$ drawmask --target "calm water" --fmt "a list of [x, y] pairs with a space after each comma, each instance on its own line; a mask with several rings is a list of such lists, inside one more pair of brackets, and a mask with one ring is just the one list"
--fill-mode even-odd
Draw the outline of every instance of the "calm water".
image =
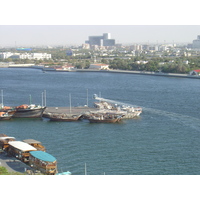
[[87, 165], [87, 173], [93, 175], [101, 175], [105, 173], [109, 175], [160, 174], [200, 174], [200, 123], [199, 108], [200, 92], [199, 88], [200, 84], [200, 80], [192, 79], [160, 77], [128, 74], [96, 73], [65, 73], [53, 73], [55, 72], [44, 73], [40, 70], [28, 69], [0, 69], [0, 87], [4, 92], [4, 105], [13, 106], [29, 103], [29, 95], [31, 94], [33, 103], [38, 104], [42, 104], [42, 92], [46, 89], [47, 97], [47, 106], [69, 106], [69, 94], [71, 94], [72, 100], [72, 106], [81, 106], [87, 104], [87, 89], [89, 96], [89, 106], [93, 106], [92, 94], [101, 94], [102, 97], [129, 104], [143, 107], [143, 112], [139, 119], [124, 120], [123, 123], [115, 124], [91, 124], [87, 122], [50, 122], [45, 120], [35, 119], [14, 119], [10, 121], [0, 121], [0, 132], [15, 137], [19, 140], [31, 138], [41, 141], [44, 145], [49, 153], [57, 158], [59, 171], [70, 171], [74, 174], [84, 174], [85, 166], [85, 162]]

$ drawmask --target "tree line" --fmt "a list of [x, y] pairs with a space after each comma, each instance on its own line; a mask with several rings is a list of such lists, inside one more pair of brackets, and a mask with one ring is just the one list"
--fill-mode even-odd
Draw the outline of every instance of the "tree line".
[[[102, 59], [102, 62], [109, 65], [110, 68], [115, 69], [127, 70], [140, 71], [158, 72], [169, 73], [188, 73], [193, 70], [196, 69], [200, 69], [200, 57], [191, 57], [165, 58], [159, 58], [161, 57], [155, 58], [150, 58], [150, 59], [142, 57], [133, 57], [135, 58], [128, 59], [124, 59], [116, 58], [112, 60], [110, 60]], [[142, 63], [144, 62], [139, 63], [136, 61], [147, 61], [147, 63]]]
[[[127, 57], [121, 57], [117, 56], [113, 57], [103, 57], [97, 56], [98, 60], [97, 62], [102, 63], [108, 64], [111, 69], [131, 70], [136, 71], [162, 72], [167, 73], [188, 73], [195, 69], [200, 69], [200, 56], [192, 56], [188, 57], [184, 56], [176, 57], [165, 56], [159, 57], [149, 57], [143, 54], [139, 56]], [[43, 49], [37, 52], [46, 52], [52, 54], [52, 60], [30, 60], [26, 59], [26, 60], [13, 59], [9, 58], [4, 60], [0, 58], [0, 62], [15, 62], [16, 64], [21, 63], [25, 64], [30, 63], [41, 64], [39, 63], [47, 62], [51, 65], [57, 64], [61, 65], [65, 63], [69, 63], [78, 68], [85, 69], [89, 68], [90, 64], [94, 63], [93, 57], [93, 53], [89, 53], [85, 50], [85, 55], [71, 56], [66, 56], [66, 49]], [[147, 61], [147, 63], [139, 63], [136, 61]], [[183, 62], [188, 60], [188, 63]]]

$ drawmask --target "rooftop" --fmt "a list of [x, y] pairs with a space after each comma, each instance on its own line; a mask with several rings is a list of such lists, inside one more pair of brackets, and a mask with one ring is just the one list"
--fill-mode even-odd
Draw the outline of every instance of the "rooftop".
[[22, 151], [36, 151], [37, 149], [30, 145], [24, 142], [20, 141], [12, 141], [8, 142], [9, 145], [14, 147], [14, 148], [18, 149]]
[[52, 162], [56, 161], [56, 158], [53, 156], [45, 152], [41, 151], [33, 151], [29, 153], [34, 157], [47, 162]]

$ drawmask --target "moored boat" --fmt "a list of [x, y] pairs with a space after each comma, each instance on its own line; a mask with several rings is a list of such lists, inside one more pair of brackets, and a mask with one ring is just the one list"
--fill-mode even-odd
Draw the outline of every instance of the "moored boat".
[[33, 139], [26, 139], [22, 141], [26, 143], [27, 143], [32, 146], [34, 147], [39, 151], [46, 151], [45, 147], [43, 146], [41, 142]]
[[38, 118], [42, 117], [42, 115], [44, 111], [47, 108], [39, 105], [32, 104], [28, 105], [24, 104], [23, 105], [16, 107], [16, 111], [13, 116], [15, 118]]
[[31, 153], [30, 151], [29, 161], [29, 165], [33, 168], [40, 171], [41, 173], [49, 175], [55, 175], [57, 172], [57, 162], [55, 157], [43, 151], [32, 151]]
[[5, 134], [0, 134], [0, 149], [4, 150], [2, 151], [7, 151], [7, 150], [9, 146], [9, 142], [11, 141], [15, 141], [15, 138], [14, 137], [10, 137]]
[[77, 115], [73, 114], [66, 114], [60, 113], [62, 114], [54, 113], [46, 113], [43, 117], [50, 119], [50, 121], [58, 121], [62, 122], [60, 121], [66, 122], [70, 122], [77, 121], [81, 118], [82, 114]]
[[8, 151], [7, 151], [9, 155], [11, 155], [26, 163], [29, 162], [29, 158], [31, 150], [32, 151], [36, 151], [38, 150], [34, 147], [24, 142], [20, 141], [9, 141], [8, 144], [9, 144]]
[[93, 97], [96, 100], [98, 100], [98, 102], [96, 102], [95, 101], [94, 106], [100, 110], [107, 110], [120, 112], [122, 111], [127, 113], [123, 116], [123, 119], [128, 119], [138, 117], [142, 112], [142, 108], [140, 107], [135, 107], [129, 104], [125, 104], [121, 102], [111, 100], [102, 98], [97, 96], [95, 93]]
[[3, 120], [10, 120], [12, 118], [13, 114], [9, 114], [8, 112], [0, 112], [0, 121]]
[[120, 121], [122, 117], [122, 115], [116, 115], [106, 114], [94, 113], [96, 114], [92, 114], [86, 119], [88, 119], [90, 123], [115, 123]]

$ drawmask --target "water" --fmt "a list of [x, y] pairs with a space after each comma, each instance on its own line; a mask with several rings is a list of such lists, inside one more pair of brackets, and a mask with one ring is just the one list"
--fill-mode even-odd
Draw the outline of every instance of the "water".
[[0, 121], [0, 132], [15, 137], [19, 140], [31, 138], [41, 141], [46, 148], [48, 152], [57, 158], [59, 171], [70, 171], [74, 174], [85, 174], [85, 162], [87, 166], [87, 174], [96, 175], [108, 174], [109, 175], [128, 175], [141, 174], [145, 175], [154, 174], [168, 174], [172, 175], [179, 174], [199, 174], [200, 168], [200, 123], [199, 110], [200, 90], [199, 92], [200, 81], [196, 79], [174, 78], [127, 74], [73, 72], [69, 73], [53, 73], [55, 72], [44, 73], [40, 70], [28, 69], [0, 69], [0, 87], [4, 92], [4, 105], [13, 106], [29, 103], [29, 95], [32, 95], [32, 102], [36, 104], [42, 104], [42, 92], [46, 89], [47, 97], [47, 106], [69, 106], [69, 94], [71, 94], [72, 106], [82, 106], [87, 104], [87, 89], [89, 96], [89, 106], [93, 106], [94, 99], [92, 99], [93, 94], [101, 94], [102, 97], [131, 105], [139, 106], [143, 108], [143, 112], [139, 119], [130, 119], [118, 124], [91, 124], [87, 122], [50, 122], [46, 120], [38, 119], [14, 119], [10, 121]]

